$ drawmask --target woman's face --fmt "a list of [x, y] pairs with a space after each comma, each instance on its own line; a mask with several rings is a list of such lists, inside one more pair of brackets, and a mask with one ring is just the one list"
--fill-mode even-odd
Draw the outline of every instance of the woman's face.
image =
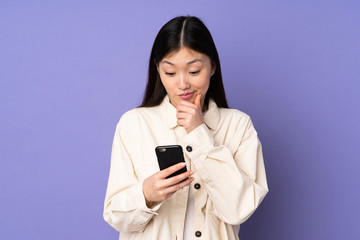
[[182, 47], [179, 51], [171, 53], [164, 57], [158, 66], [158, 70], [162, 83], [164, 86], [171, 102], [176, 107], [177, 105], [182, 99], [193, 103], [197, 94], [201, 94], [201, 107], [203, 107], [205, 96], [210, 84], [210, 78], [216, 70], [212, 68], [210, 59], [207, 55]]

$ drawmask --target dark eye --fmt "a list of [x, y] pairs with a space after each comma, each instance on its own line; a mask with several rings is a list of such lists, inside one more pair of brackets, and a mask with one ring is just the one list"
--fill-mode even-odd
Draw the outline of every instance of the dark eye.
[[175, 75], [175, 73], [164, 72], [166, 73], [164, 74], [171, 76]]
[[201, 70], [197, 71], [190, 72], [191, 75], [195, 75], [199, 73], [200, 71]]

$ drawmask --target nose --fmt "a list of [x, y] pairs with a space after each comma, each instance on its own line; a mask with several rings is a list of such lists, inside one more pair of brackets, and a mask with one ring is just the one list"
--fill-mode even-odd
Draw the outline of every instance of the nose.
[[181, 73], [180, 76], [179, 82], [178, 85], [179, 89], [184, 90], [189, 88], [190, 86], [190, 85], [187, 80], [187, 78], [185, 74]]

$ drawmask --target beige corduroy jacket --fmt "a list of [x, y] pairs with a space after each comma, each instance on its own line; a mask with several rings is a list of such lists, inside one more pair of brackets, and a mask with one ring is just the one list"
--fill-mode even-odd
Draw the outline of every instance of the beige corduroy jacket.
[[[193, 187], [194, 197], [194, 216], [193, 223], [194, 239], [219, 240], [229, 240], [238, 239], [240, 224], [249, 218], [259, 205], [267, 193], [268, 189], [261, 146], [255, 129], [249, 116], [242, 112], [234, 109], [218, 108], [214, 101], [210, 100], [208, 109], [204, 114], [205, 123], [199, 126], [188, 134], [183, 127], [177, 125], [176, 110], [167, 95], [159, 106], [147, 108], [136, 108], [125, 113], [117, 124], [112, 148], [110, 172], [104, 205], [103, 218], [114, 228], [121, 233], [119, 239], [134, 240], [157, 240], [184, 239], [184, 225], [189, 187]], [[194, 180], [189, 186], [182, 189], [152, 209], [147, 208], [142, 190], [143, 180], [160, 170], [154, 148], [160, 145], [175, 145], [176, 143], [182, 146], [188, 169], [194, 169]]]

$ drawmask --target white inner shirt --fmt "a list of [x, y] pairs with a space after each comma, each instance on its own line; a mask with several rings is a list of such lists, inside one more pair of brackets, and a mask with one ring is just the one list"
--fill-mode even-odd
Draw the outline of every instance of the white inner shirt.
[[189, 194], [187, 204], [185, 221], [184, 230], [184, 240], [189, 240], [193, 239], [194, 234], [193, 230], [193, 226], [194, 208], [194, 200], [193, 191], [193, 187], [190, 183], [189, 188]]

